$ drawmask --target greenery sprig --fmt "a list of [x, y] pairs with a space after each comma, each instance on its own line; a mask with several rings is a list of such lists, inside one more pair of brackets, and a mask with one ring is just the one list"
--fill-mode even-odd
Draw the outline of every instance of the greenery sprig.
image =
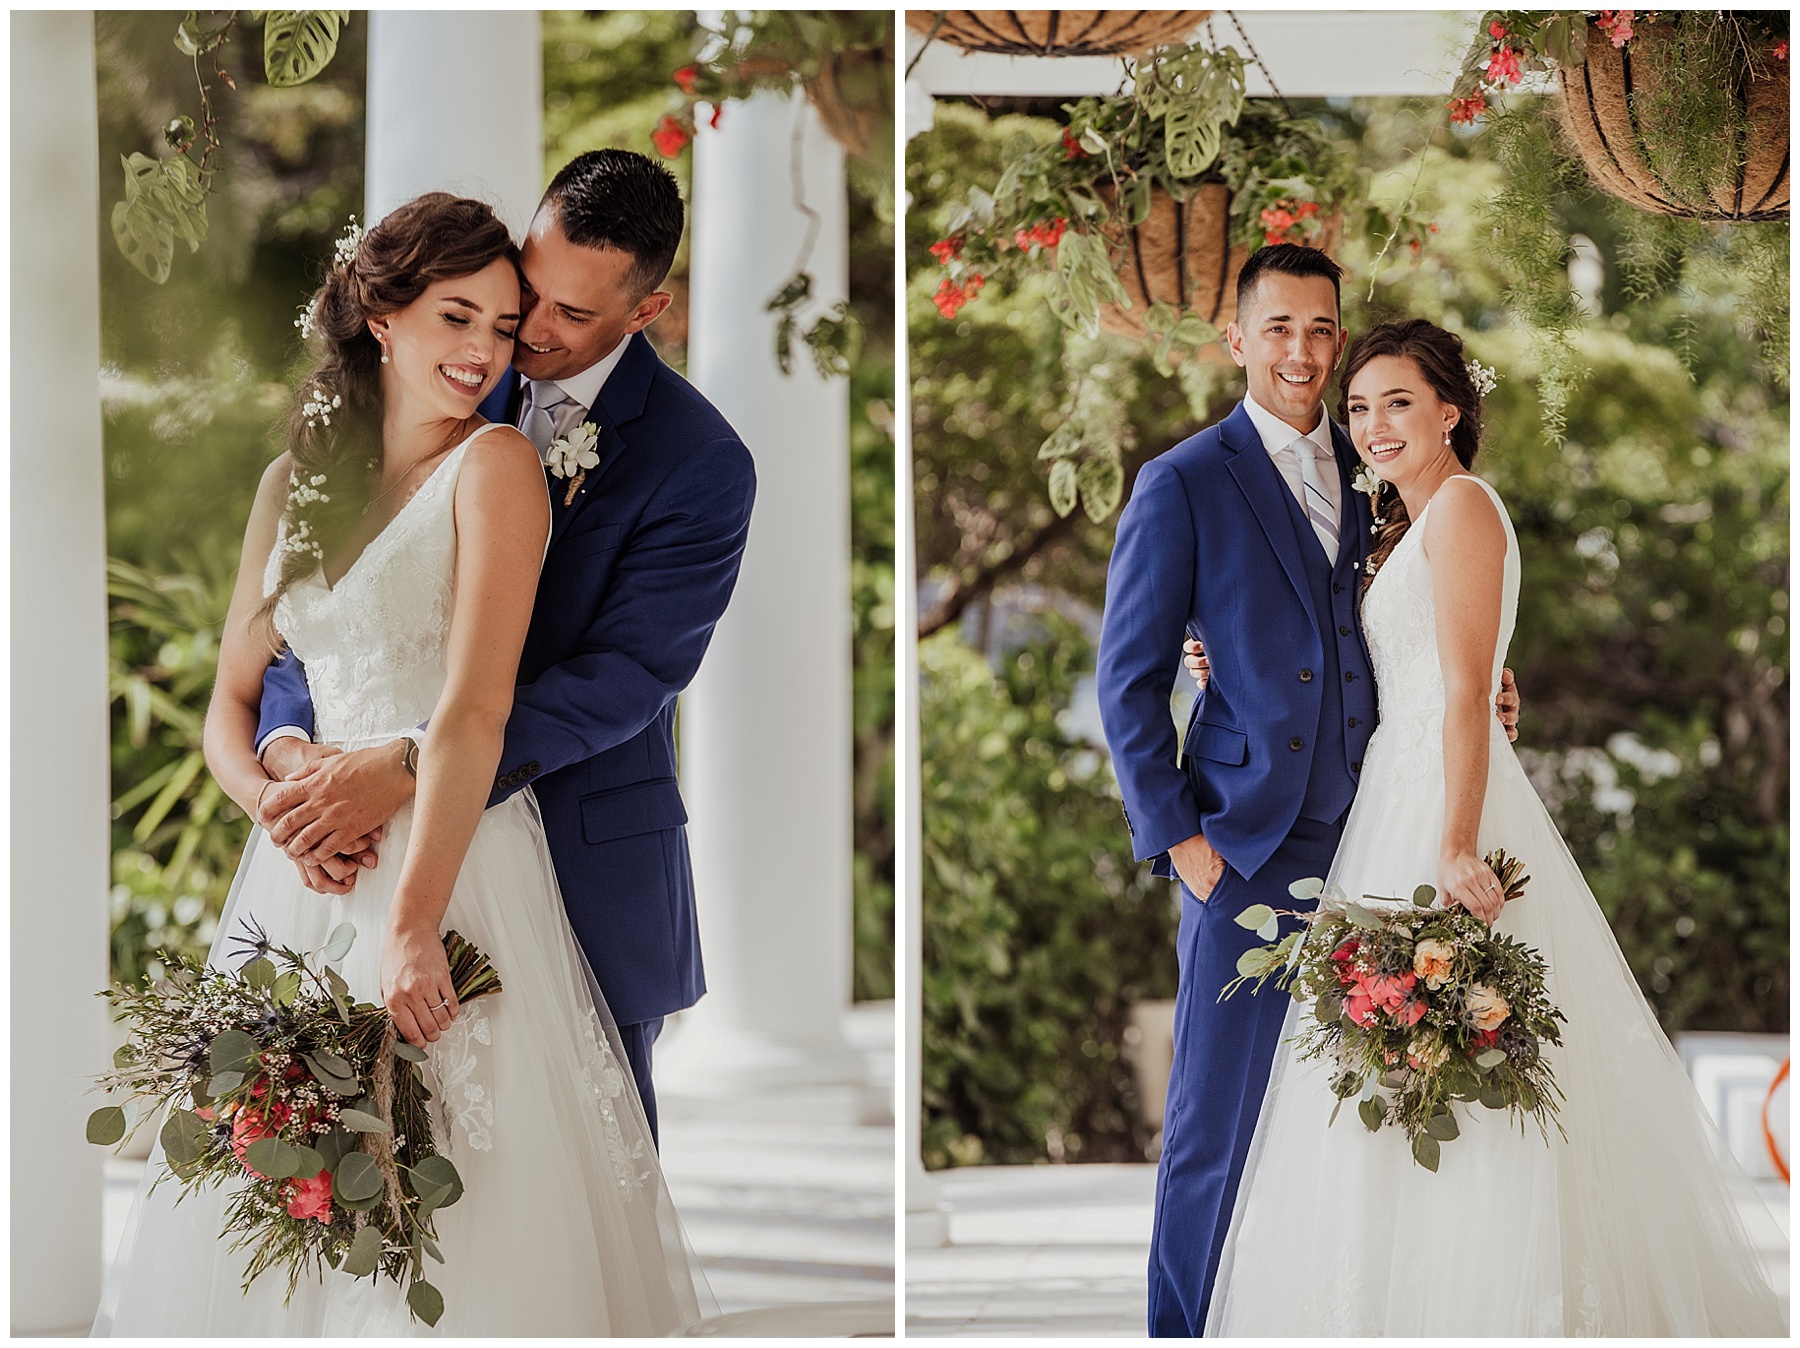
[[[177, 28], [173, 45], [193, 61], [200, 108], [200, 123], [186, 115], [176, 116], [164, 129], [164, 141], [174, 156], [163, 160], [139, 152], [124, 157], [124, 199], [114, 205], [110, 224], [121, 253], [150, 280], [161, 285], [170, 275], [177, 240], [196, 253], [209, 232], [205, 206], [217, 173], [214, 157], [221, 148], [212, 96], [216, 84], [235, 90], [238, 84], [221, 63], [221, 52], [240, 21], [237, 11], [226, 11], [223, 20], [208, 24], [191, 10]], [[336, 52], [340, 32], [351, 11], [270, 11], [251, 13], [263, 20], [265, 80], [273, 87], [293, 87], [311, 80], [327, 67]], [[211, 82], [201, 68], [202, 57], [211, 61]]]

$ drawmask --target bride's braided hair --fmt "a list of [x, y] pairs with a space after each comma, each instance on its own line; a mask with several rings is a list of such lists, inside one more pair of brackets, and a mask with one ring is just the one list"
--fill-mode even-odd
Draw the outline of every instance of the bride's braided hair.
[[[1378, 324], [1353, 342], [1339, 386], [1338, 418], [1341, 424], [1348, 425], [1348, 391], [1352, 378], [1372, 359], [1386, 356], [1407, 358], [1416, 365], [1440, 400], [1456, 407], [1461, 415], [1450, 433], [1452, 451], [1465, 471], [1471, 468], [1479, 448], [1481, 433], [1481, 400], [1470, 373], [1461, 338], [1422, 318]], [[1410, 526], [1410, 519], [1398, 492], [1384, 481], [1373, 512], [1382, 521], [1365, 564], [1364, 590]]]
[[485, 202], [430, 191], [395, 209], [357, 239], [354, 231], [340, 246], [338, 257], [308, 305], [303, 327], [314, 360], [293, 396], [284, 441], [294, 468], [282, 517], [286, 527], [278, 581], [257, 615], [268, 622], [282, 593], [321, 566], [324, 554], [351, 532], [366, 506], [382, 466], [381, 348], [367, 321], [403, 310], [437, 282], [475, 274], [502, 257], [517, 265], [519, 252], [505, 225]]

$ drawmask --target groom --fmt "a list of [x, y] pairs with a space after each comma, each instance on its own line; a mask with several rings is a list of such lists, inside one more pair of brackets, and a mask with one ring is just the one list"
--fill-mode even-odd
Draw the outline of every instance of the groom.
[[[1284, 243], [1253, 252], [1240, 273], [1229, 350], [1246, 374], [1248, 395], [1226, 419], [1143, 466], [1121, 518], [1109, 573], [1097, 672], [1102, 717], [1136, 857], [1182, 882], [1174, 1059], [1167, 1099], [1149, 1272], [1149, 1329], [1152, 1336], [1200, 1336], [1289, 997], [1277, 988], [1217, 1001], [1241, 954], [1261, 939], [1233, 921], [1251, 903], [1302, 909], [1287, 889], [1297, 879], [1328, 874], [1376, 720], [1376, 691], [1356, 605], [1371, 519], [1367, 499], [1350, 486], [1357, 458], [1348, 436], [1322, 411], [1327, 383], [1343, 349], [1338, 266], [1322, 251]], [[1178, 745], [1169, 705], [1184, 632], [1203, 638], [1210, 658], [1210, 679]]]
[[[480, 409], [485, 417], [520, 427], [545, 457], [552, 512], [550, 538], [490, 806], [531, 784], [538, 802], [568, 917], [618, 1025], [654, 1137], [657, 1121], [650, 1052], [666, 1015], [695, 1003], [705, 990], [674, 740], [676, 697], [692, 679], [733, 590], [747, 536], [755, 482], [750, 453], [717, 410], [660, 360], [643, 331], [672, 301], [662, 286], [680, 240], [685, 212], [674, 177], [643, 155], [612, 148], [580, 155], [555, 175], [531, 223], [522, 256], [525, 307], [511, 371]], [[288, 654], [265, 675], [258, 742], [265, 766], [281, 782], [266, 791], [257, 819], [321, 892], [344, 892], [361, 865], [375, 864], [367, 842], [413, 795], [416, 733], [383, 746], [340, 754], [309, 743], [312, 711], [301, 664]], [[580, 475], [557, 476], [550, 448], [585, 425], [597, 429], [596, 462]]]

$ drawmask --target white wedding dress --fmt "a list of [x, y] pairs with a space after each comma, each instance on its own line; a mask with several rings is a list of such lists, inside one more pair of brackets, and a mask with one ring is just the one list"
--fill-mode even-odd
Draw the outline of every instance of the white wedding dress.
[[[1531, 880], [1522, 898], [1506, 905], [1497, 929], [1540, 949], [1549, 963], [1548, 992], [1567, 1017], [1563, 1047], [1548, 1052], [1564, 1099], [1566, 1142], [1476, 1105], [1455, 1105], [1462, 1136], [1444, 1145], [1436, 1174], [1414, 1164], [1404, 1133], [1390, 1125], [1371, 1135], [1349, 1106], [1327, 1127], [1335, 1102], [1327, 1060], [1297, 1060], [1289, 1041], [1311, 1009], [1298, 1003], [1290, 1013], [1238, 1195], [1207, 1323], [1208, 1335], [1391, 1336], [1785, 1336], [1785, 1321], [1740, 1219], [1737, 1199], [1761, 1207], [1717, 1135], [1634, 979], [1591, 892], [1496, 721], [1491, 721], [1490, 769], [1479, 837], [1481, 854], [1498, 847], [1523, 860]], [[1366, 594], [1362, 619], [1378, 685], [1381, 718], [1328, 883], [1346, 896], [1409, 896], [1420, 883], [1435, 883], [1444, 810], [1443, 687], [1422, 521], [1429, 507], [1390, 555]], [[1520, 575], [1517, 541], [1496, 492], [1482, 482], [1506, 526], [1501, 632], [1492, 673], [1495, 693], [1515, 617]]]
[[[528, 788], [482, 815], [443, 921], [490, 955], [504, 990], [470, 1003], [428, 1054], [436, 1134], [464, 1180], [465, 1195], [435, 1218], [445, 1265], [427, 1265], [427, 1277], [443, 1294], [446, 1308], [434, 1331], [409, 1318], [400, 1285], [331, 1271], [305, 1276], [286, 1305], [286, 1272], [274, 1268], [240, 1291], [247, 1255], [221, 1238], [226, 1188], [193, 1193], [178, 1204], [175, 1181], [146, 1192], [164, 1160], [154, 1150], [115, 1264], [95, 1332], [119, 1335], [504, 1335], [661, 1336], [715, 1310], [674, 1211], [629, 1069], [562, 906], [535, 801]], [[467, 441], [449, 455], [333, 588], [318, 573], [289, 589], [276, 608], [277, 627], [306, 665], [319, 739], [348, 749], [389, 742], [429, 718], [445, 685], [456, 543], [452, 504]], [[378, 1002], [381, 937], [413, 819], [410, 805], [395, 817], [380, 847], [381, 863], [342, 898], [304, 890], [293, 865], [259, 829], [248, 846], [220, 923], [211, 961], [219, 966], [243, 918], [255, 919], [275, 944], [316, 951], [340, 922], [354, 923], [358, 938], [339, 968], [357, 998]], [[280, 541], [265, 580], [272, 587]]]

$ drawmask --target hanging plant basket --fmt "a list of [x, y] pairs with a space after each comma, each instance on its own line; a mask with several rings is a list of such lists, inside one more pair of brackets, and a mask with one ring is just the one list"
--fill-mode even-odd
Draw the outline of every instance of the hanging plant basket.
[[[878, 138], [892, 139], [893, 55], [890, 48], [838, 50], [823, 57], [816, 72], [803, 81], [803, 88], [826, 128], [850, 156], [867, 159]], [[889, 144], [882, 161], [892, 157]]]
[[[1111, 303], [1100, 308], [1100, 326], [1117, 335], [1140, 339], [1151, 335], [1144, 318], [1153, 304], [1166, 303], [1181, 311], [1194, 314], [1219, 331], [1234, 320], [1238, 274], [1252, 251], [1250, 245], [1232, 240], [1231, 189], [1222, 183], [1199, 184], [1184, 203], [1160, 186], [1152, 188], [1148, 216], [1140, 225], [1123, 225], [1115, 242], [1119, 281], [1132, 302], [1130, 310]], [[1342, 217], [1335, 214], [1325, 217], [1316, 245], [1334, 255], [1342, 235]], [[1223, 357], [1223, 348], [1215, 345], [1203, 352], [1209, 357]]]
[[1715, 164], [1706, 173], [1683, 172], [1666, 153], [1669, 131], [1662, 117], [1670, 106], [1657, 98], [1667, 81], [1691, 77], [1679, 58], [1680, 38], [1667, 24], [1644, 23], [1626, 47], [1616, 48], [1591, 23], [1583, 60], [1560, 70], [1562, 122], [1596, 186], [1640, 208], [1668, 215], [1712, 220], [1765, 221], [1786, 219], [1789, 214], [1789, 75], [1785, 62], [1768, 61], [1747, 70], [1730, 94], [1739, 110], [1737, 135], [1721, 138]]
[[1187, 41], [1213, 11], [1118, 10], [1114, 11], [1046, 10], [1042, 11], [907, 11], [907, 26], [921, 33], [934, 33], [935, 38], [966, 51], [1029, 56], [1110, 56], [1138, 54], [1159, 46]]

